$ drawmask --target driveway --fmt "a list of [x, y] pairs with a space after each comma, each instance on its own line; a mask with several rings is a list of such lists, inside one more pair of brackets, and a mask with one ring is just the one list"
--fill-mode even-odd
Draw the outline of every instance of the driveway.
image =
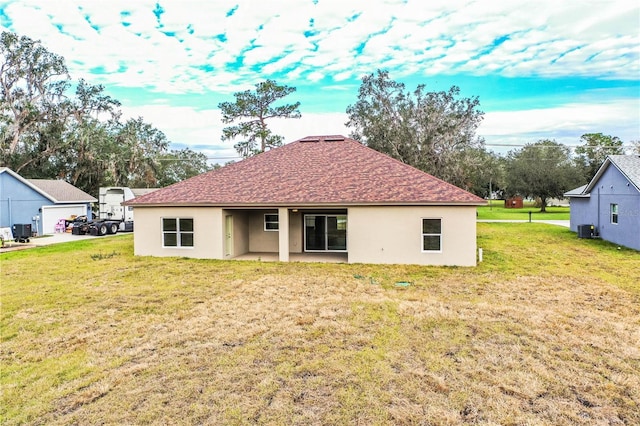
[[53, 244], [77, 241], [84, 239], [105, 238], [119, 234], [112, 234], [100, 237], [89, 235], [74, 235], [70, 233], [55, 233], [57, 234], [47, 235], [39, 237], [30, 238], [29, 243], [20, 243], [13, 241], [5, 242], [5, 247], [0, 248], [0, 253], [11, 251], [20, 250]]

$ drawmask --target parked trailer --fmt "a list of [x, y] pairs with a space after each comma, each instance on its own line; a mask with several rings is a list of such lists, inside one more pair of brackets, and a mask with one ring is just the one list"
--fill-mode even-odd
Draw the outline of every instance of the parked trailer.
[[99, 190], [99, 220], [104, 221], [117, 222], [121, 231], [133, 231], [133, 209], [122, 205], [126, 201], [136, 198], [131, 188], [125, 187], [101, 187]]
[[89, 221], [86, 216], [78, 216], [72, 223], [72, 235], [86, 235], [103, 236], [109, 234], [116, 234], [120, 229], [122, 222], [109, 220], [99, 220]]
[[99, 190], [99, 220], [104, 221], [117, 221], [120, 225], [119, 231], [133, 231], [134, 215], [132, 206], [122, 206], [123, 203], [139, 196], [147, 194], [159, 188], [140, 188], [118, 187], [101, 187]]
[[124, 231], [129, 232], [133, 231], [133, 208], [121, 205], [126, 201], [156, 190], [157, 188], [136, 189], [127, 187], [101, 187], [99, 190], [99, 209], [98, 218], [92, 221], [88, 220], [86, 216], [79, 216], [73, 223], [72, 233], [78, 235], [84, 235], [88, 234], [100, 236]]

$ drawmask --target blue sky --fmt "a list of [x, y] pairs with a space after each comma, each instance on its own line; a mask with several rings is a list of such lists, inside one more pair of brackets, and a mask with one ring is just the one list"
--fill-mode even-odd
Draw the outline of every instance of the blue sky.
[[582, 133], [599, 132], [620, 137], [625, 143], [640, 139], [640, 4], [630, 0], [537, 0], [533, 1], [457, 0], [280, 0], [214, 0], [129, 1], [34, 0], [0, 1], [0, 27], [41, 41], [49, 50], [65, 57], [72, 78], [104, 85], [107, 93], [122, 102], [125, 116], [140, 116], [164, 132], [176, 147], [188, 146], [223, 162], [236, 156], [232, 143], [219, 141], [223, 126], [217, 106], [221, 101], [233, 101], [233, 92], [245, 90], [268, 78], [298, 89], [288, 100], [301, 102], [302, 119], [274, 121], [269, 126], [288, 141], [315, 134], [348, 134], [346, 108], [355, 102], [361, 77], [382, 68], [388, 70], [392, 79], [405, 83], [408, 90], [424, 83], [428, 90], [447, 90], [452, 84], [460, 87], [462, 97], [478, 96], [485, 116], [478, 133], [485, 138], [488, 148], [500, 152], [547, 137], [571, 146], [578, 144]]

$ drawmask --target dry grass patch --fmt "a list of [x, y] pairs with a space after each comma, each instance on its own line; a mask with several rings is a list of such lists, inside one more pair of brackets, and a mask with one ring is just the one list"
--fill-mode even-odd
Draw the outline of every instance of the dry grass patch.
[[[99, 240], [74, 248], [74, 244], [6, 254], [0, 257], [2, 272], [2, 424], [270, 424], [640, 424], [640, 297], [639, 254], [597, 241], [576, 240], [574, 233], [542, 225], [480, 224], [479, 244], [485, 248], [485, 262], [476, 268], [433, 268], [403, 266], [296, 264], [133, 258], [130, 236]], [[107, 258], [90, 258], [97, 253], [117, 253]], [[408, 287], [395, 286], [398, 281], [411, 282]]]

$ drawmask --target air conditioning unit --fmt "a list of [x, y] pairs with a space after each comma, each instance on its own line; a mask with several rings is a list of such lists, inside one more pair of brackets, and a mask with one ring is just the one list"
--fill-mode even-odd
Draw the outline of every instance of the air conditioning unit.
[[578, 225], [577, 229], [578, 237], [579, 238], [585, 238], [590, 239], [594, 237], [595, 235], [595, 229], [594, 225], [586, 224], [582, 224], [584, 225]]

